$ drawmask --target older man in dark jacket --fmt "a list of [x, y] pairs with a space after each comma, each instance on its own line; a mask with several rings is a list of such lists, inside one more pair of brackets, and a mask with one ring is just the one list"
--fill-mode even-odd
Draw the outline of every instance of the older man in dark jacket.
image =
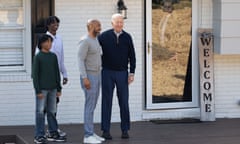
[[[112, 139], [110, 132], [110, 127], [112, 107], [112, 102], [114, 87], [116, 86], [117, 90], [117, 94], [120, 110], [122, 136], [122, 138], [129, 138], [128, 131], [130, 128], [130, 121], [129, 106], [128, 102], [129, 98], [129, 90], [128, 85], [134, 80], [134, 76], [136, 65], [135, 51], [134, 48], [131, 36], [126, 32], [123, 29], [124, 20], [122, 15], [118, 14], [114, 14], [112, 17], [112, 23], [113, 29], [108, 30], [102, 33], [99, 37], [99, 41], [103, 51], [102, 60], [102, 69], [103, 67], [102, 74], [102, 120], [101, 127], [103, 132], [102, 136], [106, 139]], [[130, 63], [130, 71], [128, 71], [128, 66]]]

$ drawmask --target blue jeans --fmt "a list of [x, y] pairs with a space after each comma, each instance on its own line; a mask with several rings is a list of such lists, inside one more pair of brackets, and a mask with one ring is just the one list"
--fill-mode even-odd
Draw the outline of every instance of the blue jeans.
[[94, 133], [94, 125], [93, 120], [94, 116], [94, 112], [97, 102], [99, 95], [100, 87], [101, 77], [101, 73], [95, 75], [89, 74], [88, 73], [88, 78], [90, 82], [91, 86], [91, 88], [90, 89], [86, 89], [84, 86], [82, 77], [81, 79], [81, 84], [83, 91], [84, 89], [85, 98], [84, 115], [84, 136], [87, 137], [92, 136]]
[[57, 90], [55, 89], [53, 90], [43, 90], [41, 91], [44, 97], [41, 99], [39, 99], [36, 95], [36, 118], [35, 133], [35, 137], [40, 137], [45, 135], [45, 115], [47, 112], [47, 115], [48, 129], [50, 133], [56, 133], [58, 128], [58, 125], [55, 114], [56, 112], [57, 107], [56, 106], [56, 96]]

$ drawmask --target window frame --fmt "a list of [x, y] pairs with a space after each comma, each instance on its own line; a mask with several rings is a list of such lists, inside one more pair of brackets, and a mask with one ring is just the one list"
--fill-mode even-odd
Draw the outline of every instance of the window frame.
[[22, 0], [23, 8], [22, 6], [23, 14], [23, 26], [15, 27], [9, 27], [1, 28], [6, 30], [10, 29], [19, 30], [19, 29], [23, 31], [22, 38], [23, 42], [22, 40], [23, 45], [21, 46], [23, 49], [23, 66], [12, 66], [0, 67], [0, 81], [30, 81], [31, 79], [31, 0]]

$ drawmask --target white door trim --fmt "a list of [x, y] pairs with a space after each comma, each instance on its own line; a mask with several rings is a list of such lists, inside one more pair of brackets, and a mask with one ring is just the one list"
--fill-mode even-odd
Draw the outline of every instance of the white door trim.
[[147, 63], [146, 69], [147, 67], [146, 74], [146, 92], [147, 96], [146, 101], [146, 109], [165, 109], [184, 108], [188, 108], [199, 107], [199, 74], [198, 55], [197, 40], [198, 18], [199, 17], [198, 12], [199, 12], [198, 1], [194, 0], [192, 0], [192, 96], [192, 102], [181, 102], [161, 103], [153, 103], [152, 100], [152, 48], [151, 50], [152, 44], [152, 1], [146, 0], [146, 47], [147, 45], [146, 52], [146, 65]]

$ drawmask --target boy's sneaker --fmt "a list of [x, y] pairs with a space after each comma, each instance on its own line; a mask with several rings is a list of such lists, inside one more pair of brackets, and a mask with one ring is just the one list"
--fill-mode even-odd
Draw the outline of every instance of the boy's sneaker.
[[67, 136], [66, 132], [63, 131], [59, 129], [57, 130], [60, 136], [65, 137]]
[[47, 139], [44, 137], [37, 137], [34, 139], [34, 143], [39, 144], [47, 144]]
[[[62, 137], [66, 137], [67, 135], [67, 133], [59, 129], [57, 130], [60, 136]], [[49, 131], [47, 129], [46, 136], [50, 135], [49, 134]]]
[[51, 134], [49, 133], [47, 137], [48, 142], [49, 141], [56, 142], [65, 142], [66, 141], [66, 137], [63, 137], [58, 134], [60, 133], [55, 133]]

